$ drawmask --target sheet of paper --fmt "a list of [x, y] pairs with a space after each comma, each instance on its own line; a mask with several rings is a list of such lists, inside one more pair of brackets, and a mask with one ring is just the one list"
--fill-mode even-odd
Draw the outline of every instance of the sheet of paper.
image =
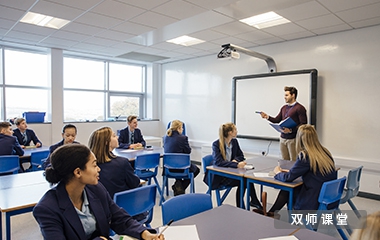
[[[164, 234], [165, 240], [179, 240], [177, 239], [186, 240], [200, 240], [198, 234], [197, 230], [196, 225], [184, 225], [182, 226], [170, 226], [165, 230], [163, 234]], [[161, 232], [164, 227], [160, 227], [159, 231]]]
[[282, 236], [276, 237], [264, 238], [258, 239], [261, 240], [298, 240], [298, 238], [293, 235], [289, 235], [291, 236]]
[[120, 152], [128, 153], [131, 152], [135, 152], [139, 150], [129, 149], [124, 149], [126, 150], [121, 150]]
[[272, 176], [267, 172], [254, 172], [253, 175], [257, 177], [273, 177], [273, 174]]

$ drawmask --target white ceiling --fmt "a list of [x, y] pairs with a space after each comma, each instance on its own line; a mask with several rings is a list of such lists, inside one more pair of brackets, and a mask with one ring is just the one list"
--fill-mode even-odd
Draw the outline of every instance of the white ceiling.
[[[0, 0], [0, 43], [7, 44], [21, 43], [29, 45], [61, 49], [84, 54], [95, 54], [99, 56], [114, 57], [121, 56], [132, 59], [145, 59], [152, 62], [163, 63], [214, 54], [216, 55], [221, 49], [221, 45], [229, 43], [246, 48], [331, 33], [380, 24], [380, 0], [243, 0], [239, 1], [233, 0]], [[238, 20], [269, 11], [274, 11], [292, 22], [260, 30], [240, 22]], [[20, 19], [29, 11], [70, 20], [69, 24], [58, 30], [21, 23]], [[186, 35], [207, 41], [190, 47], [185, 47], [165, 42], [165, 41], [182, 35]], [[161, 57], [167, 58], [163, 60], [157, 60]]]

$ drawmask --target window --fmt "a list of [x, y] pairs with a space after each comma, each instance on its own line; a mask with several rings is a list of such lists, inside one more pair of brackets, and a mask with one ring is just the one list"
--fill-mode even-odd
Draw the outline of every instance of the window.
[[4, 119], [8, 119], [16, 117], [21, 117], [24, 112], [33, 111], [46, 112], [48, 116], [50, 112], [49, 106], [50, 102], [50, 85], [48, 79], [48, 59], [46, 53], [24, 51], [4, 48], [4, 80], [2, 84], [3, 85], [0, 103], [5, 105]]
[[89, 59], [83, 59], [71, 57], [64, 57], [64, 121], [102, 121], [109, 118], [121, 117], [123, 118], [133, 114], [144, 118], [144, 114], [145, 82], [145, 65], [134, 65]]

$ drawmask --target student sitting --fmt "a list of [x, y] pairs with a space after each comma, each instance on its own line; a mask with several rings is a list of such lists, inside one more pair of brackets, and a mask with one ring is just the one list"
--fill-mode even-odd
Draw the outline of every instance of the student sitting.
[[30, 146], [30, 144], [33, 140], [34, 145], [37, 147], [41, 147], [42, 145], [42, 143], [38, 138], [35, 133], [32, 129], [28, 129], [28, 126], [25, 119], [23, 118], [17, 118], [15, 121], [17, 128], [13, 130], [13, 136], [17, 137], [18, 141], [21, 145], [22, 148], [25, 148], [26, 146]]
[[75, 125], [71, 124], [67, 124], [63, 127], [61, 134], [63, 139], [59, 142], [50, 146], [49, 149], [50, 153], [47, 159], [43, 165], [43, 168], [46, 168], [49, 164], [50, 166], [50, 155], [59, 147], [68, 144], [78, 144], [80, 143], [75, 141], [77, 133], [77, 129]]
[[[183, 123], [178, 120], [173, 120], [171, 123], [166, 135], [164, 138], [164, 153], [180, 153], [189, 154], [191, 153], [191, 149], [189, 145], [187, 136], [182, 135], [183, 129]], [[172, 187], [173, 193], [174, 191], [174, 196], [180, 195], [185, 193], [186, 188], [190, 185], [190, 179], [176, 179], [175, 183]], [[196, 165], [191, 163], [190, 168], [190, 172], [192, 172], [195, 178], [199, 174], [200, 170]], [[173, 172], [178, 171], [183, 172], [183, 170], [172, 170]]]
[[[232, 123], [225, 123], [220, 126], [219, 131], [219, 139], [213, 142], [212, 147], [212, 154], [214, 161], [214, 165], [221, 167], [239, 168], [243, 168], [246, 164], [244, 155], [242, 151], [236, 138], [237, 134], [237, 127]], [[208, 182], [207, 171], [203, 180], [207, 185], [211, 185], [213, 189], [217, 189], [220, 185], [229, 186], [238, 186], [236, 193], [236, 203], [237, 207], [245, 207], [240, 205], [240, 190], [240, 181], [238, 180], [220, 176], [216, 175], [211, 183]], [[256, 195], [255, 189], [253, 184], [250, 184], [250, 205], [259, 209], [262, 209], [261, 203], [259, 201]], [[243, 192], [246, 187], [246, 181], [244, 181], [244, 185]]]
[[128, 235], [134, 238], [152, 240], [164, 240], [164, 235], [158, 236], [153, 229], [148, 229], [136, 221], [124, 210], [115, 204], [102, 184], [98, 182], [100, 169], [97, 165], [96, 157], [86, 146], [79, 144], [69, 144], [58, 148], [53, 153], [51, 157], [51, 167], [48, 167], [45, 172], [47, 181], [53, 184], [59, 183], [58, 185], [46, 192], [33, 210], [33, 214], [39, 225], [44, 239], [59, 239], [76, 240], [99, 239], [110, 239], [109, 234], [111, 229], [120, 235]]
[[0, 122], [0, 155], [16, 155], [23, 156], [24, 152], [22, 148], [18, 142], [17, 138], [12, 135], [13, 134], [12, 125], [8, 122]]
[[120, 132], [118, 140], [119, 144], [119, 148], [129, 149], [140, 148], [145, 147], [146, 143], [144, 139], [140, 129], [137, 128], [138, 126], [137, 116], [130, 115], [132, 116], [128, 116], [127, 121], [128, 127], [124, 128], [125, 129], [120, 130]]
[[[337, 173], [335, 169], [335, 165], [331, 153], [326, 148], [322, 146], [318, 139], [317, 133], [315, 129], [312, 125], [306, 124], [299, 127], [296, 137], [296, 149], [298, 153], [297, 159], [292, 168], [288, 171], [283, 170], [277, 165], [274, 170], [275, 174], [275, 179], [285, 182], [291, 182], [301, 176], [304, 184], [299, 188], [295, 189], [294, 200], [295, 198], [294, 209], [297, 210], [317, 210], [319, 205], [318, 199], [320, 191], [324, 182], [337, 179]], [[268, 212], [273, 212], [281, 209], [288, 201], [289, 195], [288, 191], [281, 190], [274, 204]]]

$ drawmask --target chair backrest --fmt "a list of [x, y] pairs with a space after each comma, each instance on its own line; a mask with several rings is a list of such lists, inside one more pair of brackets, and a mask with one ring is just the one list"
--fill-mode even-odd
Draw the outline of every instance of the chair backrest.
[[[346, 180], [346, 176], [342, 177], [342, 178], [325, 182], [323, 184], [319, 195], [318, 202], [320, 203], [318, 211], [319, 210], [328, 210], [337, 209], [339, 206], [339, 202], [341, 198], [345, 184]], [[332, 206], [329, 204], [337, 204], [333, 208], [329, 208]]]
[[357, 195], [359, 191], [361, 174], [362, 172], [363, 166], [358, 167], [358, 168], [350, 170], [348, 174], [346, 187], [348, 192], [348, 194], [353, 195], [350, 197], [353, 197]]
[[116, 193], [115, 192], [114, 198], [114, 202], [119, 206], [126, 210], [131, 216], [133, 216], [149, 211], [150, 217], [149, 215], [150, 222], [152, 218], [153, 210], [154, 205], [155, 207], [156, 194], [156, 190], [157, 186], [154, 184], [148, 185]]
[[[183, 130], [182, 135], [186, 135], [186, 127], [184, 121], [183, 123]], [[170, 127], [171, 122], [172, 121], [168, 122], [167, 129], [171, 128]]]
[[176, 221], [196, 214], [207, 210], [212, 209], [212, 202], [210, 194], [198, 193], [192, 193], [186, 194], [181, 195], [171, 198], [163, 203], [162, 204], [162, 220], [164, 225], [168, 223], [171, 219], [172, 220]]
[[10, 173], [17, 174], [20, 167], [19, 164], [19, 156], [15, 155], [3, 155], [5, 156], [0, 156], [0, 174], [5, 174]]
[[202, 164], [203, 172], [206, 173], [206, 169], [207, 171], [206, 167], [212, 165], [213, 163], [213, 159], [212, 155], [207, 155], [203, 157], [202, 160]]
[[[39, 170], [37, 169], [43, 170], [42, 165], [41, 159], [46, 159], [49, 155], [50, 151], [48, 150], [43, 150], [45, 151], [40, 151], [32, 152], [31, 154], [31, 158], [32, 170]], [[38, 168], [38, 166], [41, 166], [41, 168]]]
[[135, 163], [135, 169], [137, 170], [141, 170], [150, 169], [158, 167], [160, 159], [160, 153], [147, 153], [149, 154], [144, 154], [136, 156]]
[[163, 165], [165, 168], [180, 169], [184, 169], [189, 168], [191, 163], [190, 160], [190, 154], [176, 153], [165, 153], [163, 156]]

